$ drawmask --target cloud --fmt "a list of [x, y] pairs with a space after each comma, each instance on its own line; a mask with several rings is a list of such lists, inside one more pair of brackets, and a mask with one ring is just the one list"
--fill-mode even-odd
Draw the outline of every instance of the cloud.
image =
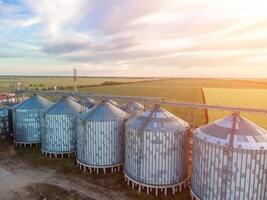
[[19, 55], [7, 53], [1, 53], [0, 51], [0, 58], [16, 58], [21, 56]]
[[[127, 0], [95, 0], [22, 0], [17, 3], [10, 4], [0, 0], [0, 41], [6, 40], [10, 43], [21, 44], [10, 47], [3, 44], [0, 50], [9, 47], [8, 54], [14, 49], [26, 57], [35, 56], [57, 59], [66, 63], [83, 67], [85, 71], [92, 66], [103, 72], [133, 70], [137, 67], [145, 72], [150, 71], [154, 67], [165, 73], [167, 68], [172, 74], [174, 70], [196, 68], [214, 67], [214, 71], [232, 66], [247, 68], [252, 67], [256, 64], [262, 66], [267, 65], [267, 61], [263, 59], [267, 51], [266, 37], [267, 33], [266, 23], [267, 13], [267, 3], [262, 0], [229, 1], [209, 0], [198, 1], [192, 0], [169, 0], [168, 2], [161, 0], [137, 0], [133, 1]], [[8, 34], [3, 34], [1, 28], [6, 30]]]

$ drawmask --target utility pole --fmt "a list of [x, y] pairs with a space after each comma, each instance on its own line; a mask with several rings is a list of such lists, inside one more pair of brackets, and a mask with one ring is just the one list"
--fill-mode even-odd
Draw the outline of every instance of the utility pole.
[[78, 92], [77, 83], [77, 69], [75, 68], [73, 69], [73, 73], [74, 87], [74, 91], [77, 92]]

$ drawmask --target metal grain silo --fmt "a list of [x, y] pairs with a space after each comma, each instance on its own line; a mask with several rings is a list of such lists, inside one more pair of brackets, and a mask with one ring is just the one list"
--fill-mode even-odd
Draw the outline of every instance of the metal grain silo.
[[124, 127], [125, 121], [128, 117], [126, 112], [115, 106], [108, 101], [105, 100], [100, 103], [87, 112], [82, 114], [79, 118], [78, 122], [77, 139], [77, 164], [86, 171], [87, 167], [90, 171], [96, 170], [98, 174], [99, 169], [103, 169], [104, 173], [106, 172], [106, 169], [111, 169], [111, 173], [114, 170], [112, 169], [119, 170], [124, 160]]
[[4, 107], [0, 108], [0, 137], [1, 135], [5, 135], [7, 134], [9, 130], [8, 119], [8, 108]]
[[144, 106], [137, 102], [132, 101], [128, 101], [130, 102], [125, 103], [122, 108], [124, 110], [128, 113], [129, 113], [131, 117], [138, 116], [136, 115], [140, 115], [142, 114], [144, 110]]
[[126, 123], [125, 144], [125, 179], [127, 180], [128, 186], [131, 182], [133, 188], [137, 187], [139, 191], [146, 188], [146, 192], [154, 191], [158, 196], [158, 192], [164, 190], [164, 194], [167, 195], [168, 190], [172, 190], [173, 193], [185, 186], [188, 176], [188, 138], [189, 124], [156, 105], [150, 110], [145, 112], [141, 115], [133, 118]]
[[67, 97], [63, 97], [47, 110], [43, 115], [42, 130], [41, 151], [45, 156], [56, 157], [59, 155], [63, 156], [65, 154], [69, 155], [75, 152], [76, 150], [75, 126], [76, 124], [75, 122], [77, 115], [85, 110], [85, 108], [79, 104]]
[[86, 107], [87, 108], [92, 108], [95, 104], [96, 106], [96, 101], [88, 97], [83, 97], [79, 99], [78, 103]]
[[37, 95], [33, 95], [32, 97], [17, 105], [13, 107], [14, 119], [13, 117], [14, 135], [14, 140], [15, 144], [22, 145], [28, 145], [37, 144], [41, 142], [41, 115], [43, 111], [52, 105], [52, 103], [46, 99]]
[[222, 200], [263, 200], [267, 199], [267, 131], [253, 123], [242, 117], [237, 113], [233, 113], [233, 114], [225, 118], [197, 129], [194, 133], [192, 173], [191, 193], [192, 199], [211, 200], [217, 199]]
[[107, 101], [112, 104], [118, 107], [120, 107], [120, 105], [115, 101], [111, 99], [108, 99]]

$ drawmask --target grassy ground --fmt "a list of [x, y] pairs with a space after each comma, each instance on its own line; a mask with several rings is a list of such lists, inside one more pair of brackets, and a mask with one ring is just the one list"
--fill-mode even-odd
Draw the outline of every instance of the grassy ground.
[[[130, 84], [126, 84], [107, 86], [90, 87], [80, 88], [79, 91], [83, 91], [97, 93], [117, 95], [162, 97], [172, 101], [192, 102], [199, 103], [205, 103], [205, 98], [202, 92], [202, 88], [211, 88], [246, 89], [244, 90], [250, 89], [252, 96], [254, 96], [252, 90], [253, 89], [267, 89], [267, 79], [242, 79], [238, 80], [228, 79], [193, 78], [180, 78], [164, 80], [154, 79], [154, 81], [144, 82], [139, 82], [150, 80], [145, 78], [83, 78], [79, 78], [79, 84], [83, 85], [100, 84], [107, 81], [134, 82]], [[164, 107], [169, 111], [187, 121], [195, 127], [197, 127], [207, 123], [207, 113], [203, 110], [195, 110], [187, 108]], [[49, 85], [65, 85], [72, 84], [72, 78], [46, 77], [2, 77], [0, 80], [0, 91], [5, 81], [17, 81], [22, 79], [27, 84], [31, 83]], [[224, 102], [217, 100], [223, 105]], [[234, 104], [239, 104], [238, 103], [230, 101]], [[213, 103], [209, 99], [209, 103]]]
[[[210, 88], [204, 88], [205, 97], [208, 104], [219, 105], [232, 106], [236, 106], [254, 108], [261, 108], [266, 109], [267, 107], [267, 90], [265, 89], [242, 89]], [[263, 114], [249, 113], [242, 113], [242, 115], [243, 115], [257, 124], [265, 128], [267, 128], [266, 117], [267, 116]], [[210, 110], [208, 116], [209, 114], [209, 121], [213, 121], [226, 116], [230, 113], [226, 111], [218, 111]]]
[[[146, 96], [163, 97], [168, 100], [175, 101], [190, 102], [201, 103], [205, 103], [205, 98], [202, 92], [202, 88], [233, 88], [244, 89], [248, 88], [255, 89], [263, 88], [267, 89], [267, 84], [266, 80], [242, 80], [220, 79], [196, 79], [181, 79], [161, 80], [156, 81], [140, 83], [126, 84], [114, 86], [97, 87], [89, 88], [84, 88], [80, 91], [85, 91], [97, 93], [110, 94], [140, 96]], [[187, 121], [191, 124], [196, 127], [207, 123], [207, 118], [205, 110], [195, 110], [187, 108], [164, 107], [169, 111]]]

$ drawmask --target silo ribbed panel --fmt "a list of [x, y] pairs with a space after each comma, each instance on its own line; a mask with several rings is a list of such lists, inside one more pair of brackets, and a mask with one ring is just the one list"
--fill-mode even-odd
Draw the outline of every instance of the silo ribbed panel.
[[194, 195], [203, 200], [212, 200], [216, 199], [231, 200], [263, 200], [267, 199], [267, 131], [253, 123], [242, 117], [237, 113], [233, 113], [233, 114], [223, 119], [218, 120], [212, 123], [197, 129], [194, 134], [192, 172], [192, 181], [191, 188]]
[[[267, 167], [267, 151], [236, 149], [233, 154], [233, 166], [231, 172], [233, 176], [227, 183], [226, 196], [228, 200], [239, 200], [243, 199], [247, 200], [252, 199], [256, 199], [263, 200], [267, 198], [267, 175], [266, 171]], [[195, 194], [202, 199], [212, 200], [214, 199], [222, 199], [222, 186], [223, 178], [226, 178], [227, 174], [225, 174], [223, 169], [225, 166], [227, 158], [224, 154], [225, 147], [205, 141], [196, 137], [194, 138], [193, 153], [193, 164], [192, 185], [192, 189]]]
[[79, 121], [79, 129], [77, 135], [77, 159], [81, 162], [88, 165], [97, 166], [106, 166], [106, 167], [122, 163], [123, 162], [123, 158], [124, 150], [123, 152], [124, 140], [124, 135], [123, 124], [116, 121], [108, 121], [106, 122], [102, 121], [96, 122], [98, 121]]
[[3, 135], [8, 133], [8, 109], [4, 108], [0, 108], [0, 135], [3, 134]]
[[187, 165], [186, 140], [186, 134], [179, 134], [172, 132], [160, 132], [146, 131], [142, 133], [138, 133], [137, 129], [126, 128], [126, 144], [125, 171], [128, 176], [138, 182], [150, 185], [167, 185], [176, 184], [186, 179], [188, 174], [187, 171]]
[[76, 147], [75, 130], [75, 119], [77, 115], [69, 114], [62, 115], [52, 114], [46, 114], [44, 118], [46, 118], [44, 122], [45, 126], [44, 130], [42, 134], [42, 150], [43, 150], [50, 153], [60, 153], [71, 152], [75, 151]]
[[15, 130], [14, 133], [14, 138], [16, 142], [31, 143], [38, 143], [40, 142], [41, 130], [40, 115], [40, 111], [32, 110], [16, 110], [14, 121]]

